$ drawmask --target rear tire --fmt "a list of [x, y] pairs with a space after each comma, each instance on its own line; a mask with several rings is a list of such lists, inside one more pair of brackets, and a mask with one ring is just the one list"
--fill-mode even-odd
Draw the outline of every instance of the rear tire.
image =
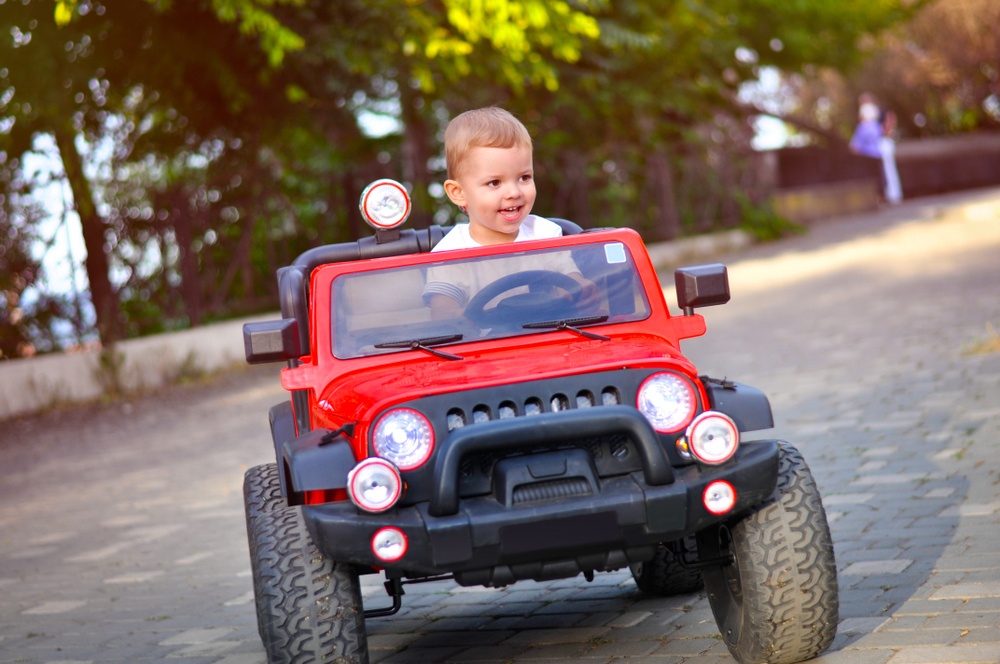
[[246, 471], [243, 484], [244, 502], [248, 536], [252, 531], [252, 522], [259, 515], [287, 505], [281, 492], [280, 478], [275, 462], [252, 467]]
[[[682, 565], [680, 554], [671, 549], [665, 542], [657, 545], [653, 559], [631, 566], [632, 575], [640, 591], [648, 595], [669, 596], [692, 593], [701, 590], [704, 586], [700, 569]], [[683, 544], [683, 550], [692, 552], [696, 550], [696, 542], [694, 536], [689, 536], [676, 544]]]
[[269, 664], [310, 664], [318, 662], [338, 662], [354, 664], [367, 664], [369, 660], [363, 608], [357, 572], [351, 565], [330, 561], [316, 546], [305, 524], [300, 507], [282, 507], [261, 514], [254, 518], [251, 555], [258, 622]]
[[839, 612], [837, 576], [832, 540], [819, 492], [809, 469], [800, 453], [791, 445], [781, 442], [779, 448], [779, 477], [774, 494], [751, 513], [697, 533], [699, 553], [704, 560], [732, 555], [733, 563], [704, 568], [702, 572], [711, 607], [722, 636], [734, 658], [741, 664], [791, 664], [813, 658], [827, 649], [835, 637]]
[[[258, 516], [288, 505], [281, 494], [280, 481], [276, 464], [272, 463], [251, 467], [245, 473], [243, 489], [247, 532], [253, 578], [255, 589], [257, 582], [257, 566], [253, 564], [255, 552], [254, 524]], [[266, 638], [265, 627], [263, 623], [263, 618], [258, 610], [257, 620], [258, 624], [258, 633], [263, 642]]]

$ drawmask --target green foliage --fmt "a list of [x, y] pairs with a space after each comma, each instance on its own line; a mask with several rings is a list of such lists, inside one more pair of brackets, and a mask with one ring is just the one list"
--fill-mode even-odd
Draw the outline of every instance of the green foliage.
[[[524, 120], [535, 139], [540, 213], [569, 217], [586, 226], [633, 226], [652, 241], [746, 224], [762, 237], [784, 231], [783, 223], [758, 203], [759, 167], [747, 151], [751, 130], [737, 90], [766, 64], [801, 73], [817, 67], [849, 67], [858, 60], [858, 44], [905, 15], [904, 0], [791, 1], [772, 0], [337, 0], [26, 0], [0, 5], [0, 56], [0, 150], [12, 160], [29, 150], [38, 133], [57, 135], [91, 255], [106, 256], [106, 265], [86, 264], [95, 306], [110, 301], [123, 314], [123, 334], [134, 336], [275, 307], [275, 271], [307, 248], [364, 235], [356, 204], [364, 185], [381, 176], [406, 181], [415, 199], [414, 225], [453, 219], [457, 212], [430, 186], [442, 176], [440, 136], [449, 118], [471, 107], [495, 104], [507, 107]], [[363, 117], [391, 118], [399, 129], [373, 137], [358, 120]], [[22, 243], [8, 242], [10, 257], [34, 242], [35, 219], [19, 230]]]
[[804, 233], [806, 229], [802, 225], [789, 220], [778, 214], [767, 201], [754, 202], [743, 193], [736, 197], [740, 207], [741, 215], [740, 228], [759, 241], [772, 241], [788, 235]]

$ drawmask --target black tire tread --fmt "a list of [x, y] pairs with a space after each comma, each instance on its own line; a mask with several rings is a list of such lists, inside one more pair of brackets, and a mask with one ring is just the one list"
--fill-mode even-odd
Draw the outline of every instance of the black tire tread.
[[[780, 446], [778, 483], [775, 492], [767, 502], [732, 526], [733, 547], [737, 555], [743, 591], [743, 613], [739, 638], [734, 642], [722, 635], [735, 659], [742, 664], [792, 664], [814, 658], [828, 648], [836, 635], [839, 612], [837, 576], [833, 545], [819, 491], [804, 458], [792, 445], [782, 442]], [[716, 603], [725, 590], [721, 585], [720, 567], [703, 571], [720, 631], [724, 627]]]
[[244, 500], [248, 534], [252, 532], [252, 521], [261, 514], [269, 512], [277, 508], [286, 506], [286, 502], [283, 497], [281, 491], [280, 479], [276, 463], [268, 463], [251, 467], [245, 472], [243, 488]]
[[369, 660], [363, 610], [357, 573], [350, 565], [332, 562], [320, 552], [307, 529], [299, 507], [282, 507], [258, 515], [253, 522], [253, 547], [254, 587], [259, 623], [269, 664], [312, 664], [316, 662], [367, 664]]
[[[657, 547], [653, 558], [632, 568], [632, 575], [639, 590], [647, 595], [670, 596], [692, 593], [701, 590], [704, 586], [700, 569], [683, 566], [676, 553], [661, 542]], [[691, 536], [684, 540], [685, 549], [693, 552], [696, 548], [695, 538]]]

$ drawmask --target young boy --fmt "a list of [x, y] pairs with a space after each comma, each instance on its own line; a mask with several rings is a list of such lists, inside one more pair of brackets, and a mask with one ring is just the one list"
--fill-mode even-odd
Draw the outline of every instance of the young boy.
[[[433, 252], [561, 236], [562, 228], [553, 222], [530, 213], [536, 197], [533, 173], [532, 141], [526, 128], [510, 113], [500, 108], [490, 107], [465, 112], [453, 119], [445, 131], [445, 150], [448, 178], [443, 186], [450, 200], [468, 214], [469, 223], [456, 225], [436, 246]], [[443, 267], [429, 270], [424, 297], [438, 318], [458, 315], [471, 296], [486, 284], [482, 278], [455, 279], [455, 275], [446, 275]], [[573, 264], [565, 272], [583, 285], [585, 298], [596, 294], [596, 286], [582, 277]]]
[[435, 251], [471, 247], [558, 236], [562, 234], [559, 225], [530, 213], [537, 195], [533, 175], [532, 141], [526, 127], [510, 113], [500, 108], [490, 107], [465, 112], [453, 119], [445, 131], [445, 152], [448, 178], [443, 186], [450, 200], [469, 215], [469, 224], [459, 224], [435, 247]]

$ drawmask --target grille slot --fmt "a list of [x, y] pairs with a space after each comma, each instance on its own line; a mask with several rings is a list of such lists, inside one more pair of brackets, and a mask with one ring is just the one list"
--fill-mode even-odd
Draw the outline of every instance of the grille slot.
[[535, 483], [516, 487], [512, 494], [512, 501], [514, 505], [532, 502], [579, 496], [585, 496], [593, 493], [590, 483], [582, 478], [568, 478]]

